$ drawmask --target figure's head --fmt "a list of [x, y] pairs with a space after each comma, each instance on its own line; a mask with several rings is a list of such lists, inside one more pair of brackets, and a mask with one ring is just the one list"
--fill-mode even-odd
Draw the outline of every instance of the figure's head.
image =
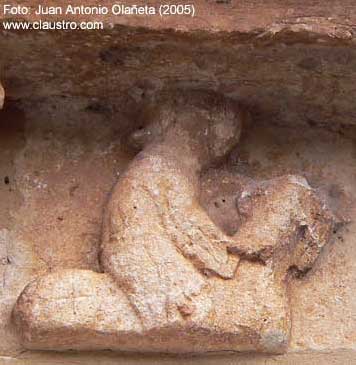
[[143, 108], [140, 118], [139, 128], [131, 136], [131, 142], [138, 148], [143, 148], [149, 143], [166, 141], [172, 144], [188, 145], [192, 152], [211, 162], [228, 154], [238, 142], [240, 137], [243, 115], [239, 105], [217, 93], [209, 91], [186, 90], [163, 93], [153, 102]]

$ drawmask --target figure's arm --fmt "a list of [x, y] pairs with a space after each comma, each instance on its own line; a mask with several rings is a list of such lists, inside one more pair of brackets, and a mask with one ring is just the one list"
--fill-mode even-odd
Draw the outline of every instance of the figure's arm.
[[228, 279], [233, 277], [237, 266], [239, 262], [239, 256], [236, 254], [232, 255], [228, 253], [227, 249], [228, 245], [232, 243], [231, 239], [222, 232], [211, 220], [205, 211], [198, 205], [198, 204], [194, 204], [178, 214], [174, 214], [171, 218], [174, 222], [175, 226], [179, 226], [180, 236], [174, 240], [177, 247], [186, 258], [190, 259], [195, 266], [201, 271], [207, 275], [214, 275]]

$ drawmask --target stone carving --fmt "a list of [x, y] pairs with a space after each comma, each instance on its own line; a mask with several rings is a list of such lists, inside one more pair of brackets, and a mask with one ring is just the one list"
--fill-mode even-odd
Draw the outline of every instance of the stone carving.
[[183, 353], [228, 350], [242, 351], [283, 352], [287, 349], [291, 324], [289, 311], [288, 286], [295, 273], [302, 274], [309, 270], [330, 238], [336, 223], [334, 215], [302, 176], [289, 175], [262, 182], [246, 180], [236, 199], [236, 210], [239, 220], [236, 233], [225, 234], [212, 220], [199, 202], [200, 174], [210, 165], [221, 161], [238, 142], [244, 115], [242, 109], [229, 100], [211, 92], [190, 91], [162, 94], [158, 101], [144, 108], [141, 117], [143, 124], [131, 137], [131, 142], [142, 149], [116, 184], [105, 212], [100, 260], [103, 273], [80, 270], [65, 270], [48, 274], [35, 280], [24, 289], [15, 306], [13, 316], [25, 347], [31, 349], [65, 350], [70, 349], [85, 350], [108, 349], [128, 351], [151, 351]]

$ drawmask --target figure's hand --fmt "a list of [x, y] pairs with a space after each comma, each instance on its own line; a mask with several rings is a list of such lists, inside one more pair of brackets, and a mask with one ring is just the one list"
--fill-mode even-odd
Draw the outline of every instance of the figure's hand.
[[190, 259], [194, 265], [202, 272], [207, 275], [215, 275], [227, 279], [232, 278], [234, 274], [239, 261], [238, 255], [230, 255], [227, 250], [228, 247], [231, 242], [230, 238], [223, 233], [210, 219], [203, 209], [198, 206], [185, 212], [180, 223], [182, 232], [184, 232], [184, 237], [181, 239], [174, 240], [178, 248], [184, 256]]

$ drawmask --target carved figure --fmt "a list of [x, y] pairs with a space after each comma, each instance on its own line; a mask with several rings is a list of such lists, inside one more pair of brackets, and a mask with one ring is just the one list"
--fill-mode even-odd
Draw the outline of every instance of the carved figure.
[[199, 202], [200, 175], [206, 167], [223, 159], [238, 142], [244, 115], [243, 111], [231, 101], [213, 92], [184, 91], [164, 94], [155, 102], [142, 110], [142, 127], [132, 135], [132, 142], [142, 149], [116, 184], [105, 212], [100, 260], [103, 273], [80, 270], [64, 270], [40, 277], [26, 287], [17, 302], [13, 314], [26, 348], [63, 350], [70, 349], [108, 349], [128, 351], [195, 352], [227, 350], [246, 351], [284, 352], [288, 344], [290, 325], [288, 290], [291, 269], [302, 274], [312, 267], [323, 247], [329, 241], [335, 222], [333, 214], [319, 198], [303, 177], [290, 175], [268, 181], [247, 183], [236, 202], [241, 222], [235, 235], [227, 235], [215, 225]]

